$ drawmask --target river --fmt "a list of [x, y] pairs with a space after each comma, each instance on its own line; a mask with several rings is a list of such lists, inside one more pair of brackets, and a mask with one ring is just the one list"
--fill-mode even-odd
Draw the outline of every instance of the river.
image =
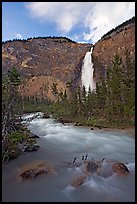
[[[38, 113], [36, 118], [31, 118], [36, 114], [27, 114], [23, 116], [24, 122], [30, 131], [41, 137], [36, 140], [40, 146], [39, 150], [35, 152], [25, 152], [16, 159], [10, 161], [2, 166], [2, 201], [5, 202], [135, 202], [135, 139], [129, 135], [118, 131], [92, 130], [82, 127], [76, 127], [72, 125], [64, 125], [55, 121], [55, 120], [51, 118], [47, 119], [41, 118], [40, 114]], [[71, 183], [74, 177], [82, 173], [80, 167], [72, 167], [66, 166], [64, 162], [72, 162], [75, 156], [76, 158], [76, 162], [81, 162], [82, 156], [88, 154], [88, 159], [100, 160], [105, 157], [103, 164], [104, 171], [106, 172], [99, 175], [95, 173], [87, 177], [85, 182], [80, 187], [76, 188], [72, 187]], [[41, 175], [33, 179], [19, 182], [16, 178], [20, 167], [36, 160], [45, 160], [52, 165], [56, 172], [51, 175]], [[119, 176], [111, 171], [110, 167], [105, 169], [106, 161], [121, 161], [126, 163], [130, 173], [128, 176]]]

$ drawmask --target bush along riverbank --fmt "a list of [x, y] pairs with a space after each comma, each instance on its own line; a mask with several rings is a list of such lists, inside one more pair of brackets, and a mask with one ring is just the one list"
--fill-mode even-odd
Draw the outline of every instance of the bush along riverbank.
[[36, 151], [38, 148], [38, 146], [35, 139], [36, 136], [29, 132], [25, 126], [21, 123], [21, 116], [23, 112], [21, 97], [18, 92], [18, 86], [20, 83], [20, 76], [16, 69], [14, 68], [10, 70], [6, 78], [3, 80], [2, 85], [2, 161], [5, 162], [11, 159], [15, 158], [23, 152], [26, 151]]
[[35, 135], [28, 130], [27, 129], [27, 128], [22, 125], [20, 125], [19, 129], [11, 132], [11, 133], [7, 135], [6, 139], [2, 146], [2, 154], [3, 162], [5, 162], [11, 159], [17, 158], [22, 152], [27, 152], [34, 151], [38, 150], [39, 146], [37, 145], [36, 140], [37, 139], [34, 139], [39, 137]]

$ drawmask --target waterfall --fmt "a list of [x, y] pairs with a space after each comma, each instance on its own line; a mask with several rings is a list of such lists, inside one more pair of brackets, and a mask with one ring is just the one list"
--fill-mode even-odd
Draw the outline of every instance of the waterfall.
[[93, 70], [92, 55], [93, 47], [91, 47], [91, 50], [87, 52], [84, 58], [82, 68], [82, 76], [81, 74], [82, 87], [85, 86], [85, 89], [88, 94], [89, 88], [90, 86], [91, 91], [94, 91], [96, 89], [96, 85], [95, 81], [93, 77], [94, 69]]

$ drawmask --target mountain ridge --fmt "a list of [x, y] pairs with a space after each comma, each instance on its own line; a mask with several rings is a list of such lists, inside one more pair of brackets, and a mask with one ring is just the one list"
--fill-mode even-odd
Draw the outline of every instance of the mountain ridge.
[[[47, 97], [52, 100], [58, 100], [58, 94], [63, 93], [67, 90], [67, 95], [70, 95], [76, 87], [81, 85], [81, 71], [84, 57], [87, 51], [89, 51], [93, 44], [87, 43], [79, 43], [75, 42], [68, 38], [64, 37], [50, 37], [39, 37], [29, 38], [26, 40], [16, 40], [4, 42], [2, 45], [2, 75], [3, 77], [7, 75], [8, 71], [14, 67], [17, 68], [22, 77], [25, 79], [25, 83], [20, 87], [21, 94], [24, 96], [32, 96], [34, 94], [40, 97]], [[102, 73], [108, 66], [110, 67], [114, 56], [117, 51], [124, 58], [125, 49], [129, 49], [131, 57], [134, 61], [135, 55], [135, 18], [132, 18], [118, 26], [118, 32], [116, 32], [116, 28], [112, 30], [105, 34], [105, 40], [103, 36], [102, 36], [101, 40], [94, 44], [93, 55], [93, 61], [95, 73], [94, 75], [97, 81]], [[56, 95], [53, 89], [53, 88], [56, 83], [57, 92]], [[38, 84], [40, 77], [43, 83]]]

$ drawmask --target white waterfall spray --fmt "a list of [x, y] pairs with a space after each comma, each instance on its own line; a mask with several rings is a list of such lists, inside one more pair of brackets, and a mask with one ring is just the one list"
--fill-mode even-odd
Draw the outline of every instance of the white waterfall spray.
[[91, 91], [94, 91], [96, 89], [96, 85], [95, 81], [93, 77], [94, 69], [93, 70], [92, 56], [93, 46], [90, 51], [87, 52], [84, 58], [82, 68], [82, 76], [81, 74], [82, 87], [85, 86], [85, 89], [88, 94], [89, 88], [90, 86]]

